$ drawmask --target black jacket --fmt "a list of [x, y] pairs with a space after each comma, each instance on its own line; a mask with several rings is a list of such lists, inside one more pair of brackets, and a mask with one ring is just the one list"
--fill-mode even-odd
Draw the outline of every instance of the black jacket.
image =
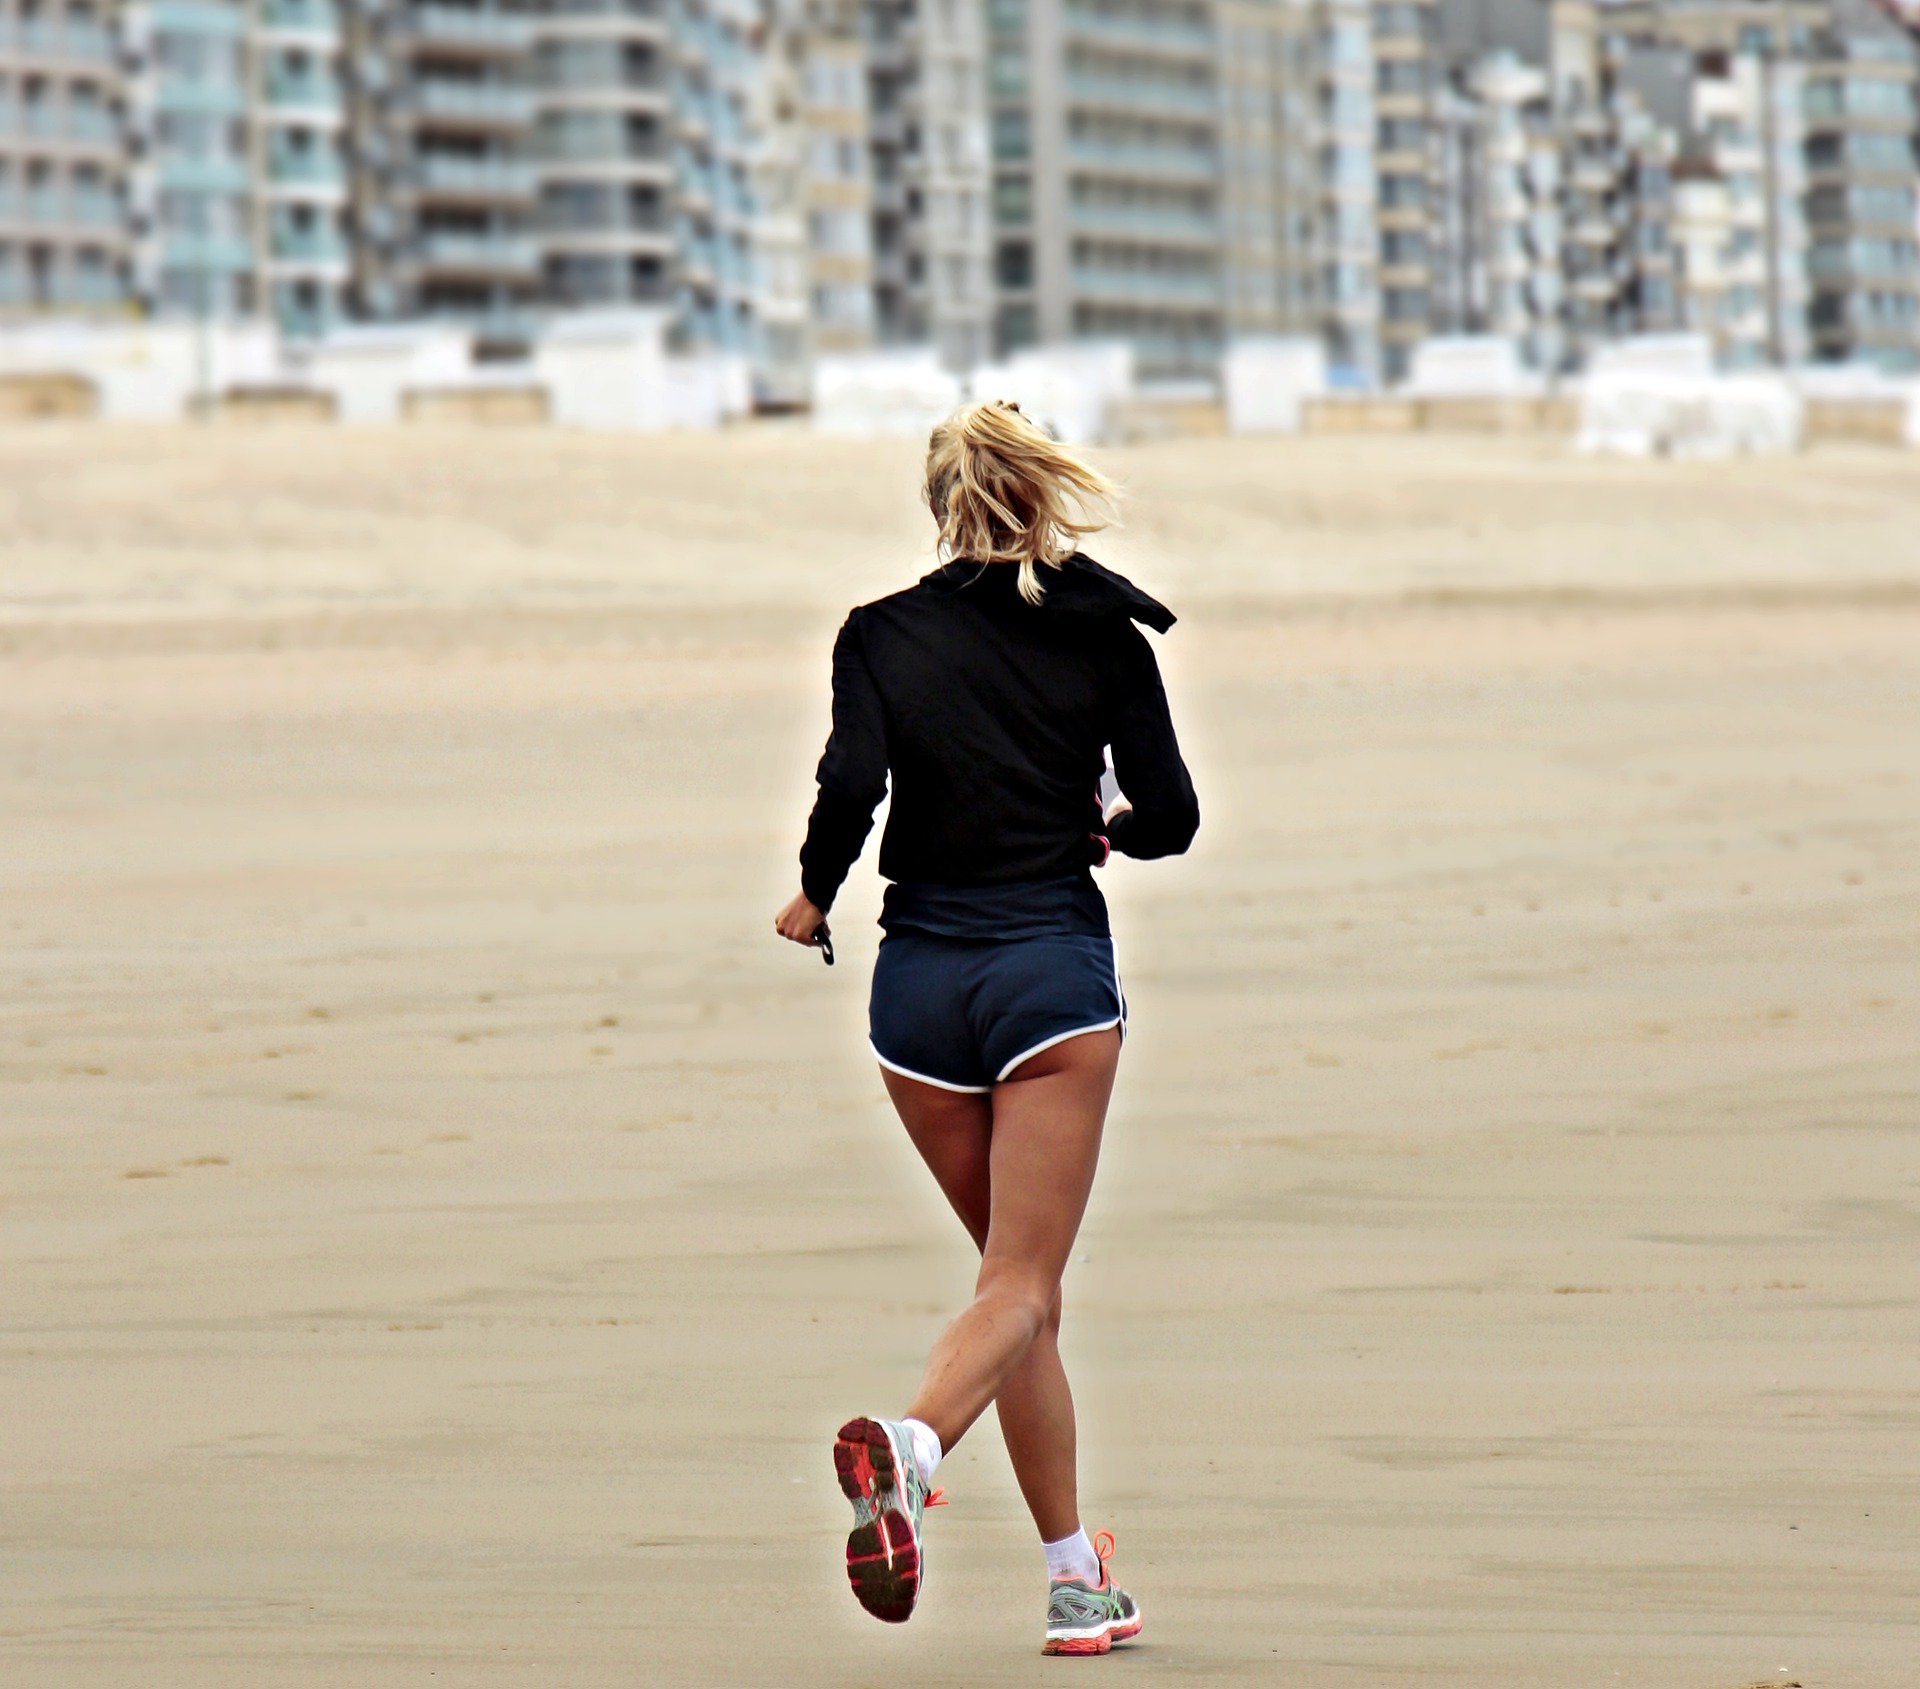
[[[988, 885], [1072, 875], [1104, 856], [1097, 835], [1125, 854], [1148, 859], [1183, 852], [1198, 829], [1198, 802], [1181, 757], [1153, 652], [1134, 621], [1166, 632], [1173, 614], [1122, 577], [1077, 553], [1059, 569], [1041, 568], [1046, 600], [1031, 606], [1017, 592], [1017, 565], [956, 561], [936, 570], [911, 587], [852, 611], [840, 631], [833, 652], [833, 728], [818, 770], [819, 794], [800, 855], [803, 892], [825, 912], [866, 839], [891, 772], [893, 795], [878, 866], [888, 880], [949, 885]], [[1107, 745], [1131, 812], [1103, 825], [1097, 790]]]

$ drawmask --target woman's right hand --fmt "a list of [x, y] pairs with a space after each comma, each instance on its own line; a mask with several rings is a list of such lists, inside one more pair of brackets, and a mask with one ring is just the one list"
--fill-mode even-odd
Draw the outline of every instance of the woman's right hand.
[[778, 934], [789, 941], [808, 947], [817, 946], [817, 933], [825, 921], [825, 914], [801, 891], [775, 917], [775, 928]]

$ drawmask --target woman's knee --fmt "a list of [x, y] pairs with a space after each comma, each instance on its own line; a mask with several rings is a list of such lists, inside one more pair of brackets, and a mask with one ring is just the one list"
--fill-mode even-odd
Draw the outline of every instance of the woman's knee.
[[1058, 1284], [1049, 1282], [1043, 1277], [1022, 1269], [997, 1269], [989, 1262], [983, 1265], [977, 1289], [978, 1297], [1001, 1305], [1009, 1315], [1022, 1321], [1027, 1327], [1030, 1340], [1039, 1336], [1043, 1330], [1057, 1330], [1060, 1305]]

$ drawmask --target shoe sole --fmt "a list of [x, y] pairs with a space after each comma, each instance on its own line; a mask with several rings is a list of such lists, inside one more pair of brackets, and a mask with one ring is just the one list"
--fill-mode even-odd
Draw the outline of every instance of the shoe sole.
[[1094, 1637], [1048, 1638], [1043, 1647], [1043, 1654], [1053, 1656], [1084, 1656], [1105, 1654], [1116, 1644], [1130, 1641], [1139, 1634], [1144, 1620], [1137, 1616], [1133, 1620], [1116, 1623]]
[[852, 1591], [864, 1610], [886, 1623], [903, 1623], [912, 1615], [920, 1584], [921, 1560], [918, 1536], [900, 1501], [895, 1458], [886, 1427], [868, 1418], [854, 1418], [840, 1428], [834, 1447], [834, 1465], [843, 1492], [859, 1511], [864, 1503], [874, 1511], [870, 1522], [856, 1525], [846, 1541], [846, 1567]]

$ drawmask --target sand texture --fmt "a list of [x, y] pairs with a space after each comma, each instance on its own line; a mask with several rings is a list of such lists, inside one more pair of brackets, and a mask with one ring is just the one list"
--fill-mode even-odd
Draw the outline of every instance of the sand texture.
[[1134, 491], [1129, 528], [1101, 550], [1182, 612], [1161, 652], [1205, 812], [1192, 856], [1107, 873], [1134, 1019], [1098, 1187], [1066, 1293], [1088, 1524], [1111, 1527], [1148, 1627], [1129, 1660], [1042, 1661], [1040, 1560], [990, 1420], [944, 1466], [922, 1611], [904, 1631], [872, 1624], [845, 1591], [829, 1437], [847, 1413], [899, 1410], [934, 1332], [971, 1288], [969, 1251], [892, 1119], [863, 1042], [878, 885], [868, 857], [835, 912], [839, 967], [773, 940], [826, 721], [826, 651], [843, 608], [928, 566], [912, 449], [825, 443], [771, 429], [725, 439], [602, 440], [539, 432], [47, 428], [0, 432], [0, 1676], [4, 1689], [230, 1689], [1024, 1686], [1061, 1676], [1304, 1689], [1912, 1689], [1920, 1656], [1920, 459], [1861, 450], [1758, 465], [1596, 464], [1496, 441], [1191, 442], [1107, 454]]

